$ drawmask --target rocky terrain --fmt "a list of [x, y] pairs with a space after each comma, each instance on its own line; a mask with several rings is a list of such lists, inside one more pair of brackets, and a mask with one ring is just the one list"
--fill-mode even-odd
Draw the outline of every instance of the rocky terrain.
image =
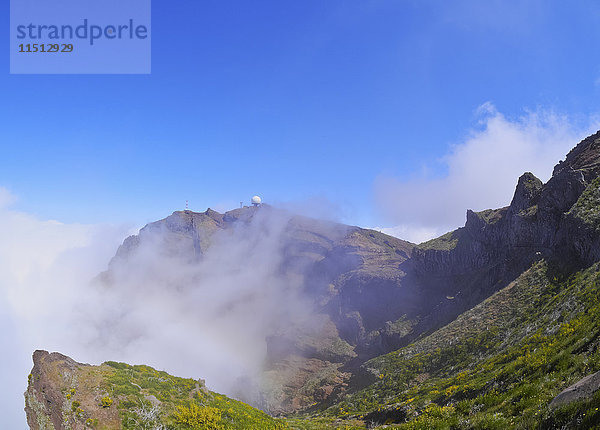
[[36, 430], [133, 429], [199, 428], [208, 429], [283, 429], [284, 425], [262, 412], [240, 402], [210, 391], [205, 386], [203, 380], [178, 378], [146, 366], [130, 366], [124, 363], [109, 362], [96, 366], [78, 363], [72, 359], [56, 352], [50, 353], [39, 350], [33, 353], [34, 366], [30, 375], [28, 387], [25, 394], [27, 419], [30, 428]]
[[[285, 285], [310, 303], [310, 322], [289, 319], [264, 335], [267, 351], [260, 386], [245, 400], [273, 414], [287, 414], [286, 426], [305, 429], [334, 427], [361, 428], [388, 425], [407, 428], [586, 428], [600, 422], [600, 396], [586, 378], [572, 390], [585, 393], [566, 402], [552, 399], [569, 386], [600, 369], [600, 310], [599, 306], [600, 214], [600, 132], [583, 140], [556, 166], [550, 180], [545, 184], [528, 172], [518, 179], [513, 199], [507, 207], [467, 213], [465, 226], [419, 246], [370, 230], [297, 216], [268, 206], [240, 208], [227, 213], [182, 211], [149, 225], [123, 243], [106, 272], [97, 279], [106, 288], [116, 288], [149, 247], [160, 250], [160, 261], [176, 260], [192, 266], [199, 264], [225, 239], [246, 240], [248, 231], [264, 229], [278, 256], [274, 270]], [[41, 415], [52, 417], [52, 411], [30, 401], [33, 395], [31, 380], [27, 396], [30, 426]], [[250, 236], [262, 244], [263, 236]], [[58, 409], [65, 406], [55, 398]]]
[[45, 351], [35, 351], [33, 355], [34, 366], [30, 375], [28, 388], [25, 394], [28, 425], [32, 429], [61, 429], [65, 428], [82, 429], [90, 427], [92, 423], [101, 422], [105, 428], [120, 428], [121, 421], [115, 404], [106, 407], [102, 407], [102, 399], [109, 399], [108, 387], [104, 387], [100, 380], [103, 371], [109, 371], [108, 367], [94, 368], [88, 365], [77, 363], [68, 357], [58, 353], [49, 354]]
[[[165, 255], [191, 262], [202, 259], [218, 232], [235, 231], [239, 226], [252, 224], [256, 216], [262, 212], [285, 222], [279, 238], [283, 255], [279, 270], [303, 279], [299, 289], [313, 301], [316, 318], [323, 321], [319, 328], [285, 327], [266, 336], [271, 363], [265, 372], [268, 390], [274, 394], [263, 403], [248, 400], [275, 413], [295, 411], [326, 399], [336, 390], [343, 389], [354, 369], [367, 359], [397, 349], [446, 324], [513, 281], [536, 261], [543, 259], [562, 265], [566, 270], [587, 266], [598, 259], [598, 233], [574, 203], [600, 173], [598, 136], [594, 135], [585, 140], [568, 154], [565, 160], [555, 167], [552, 178], [545, 184], [529, 172], [519, 178], [511, 205], [504, 208], [479, 212], [467, 211], [467, 220], [464, 227], [418, 246], [374, 231], [280, 213], [277, 209], [268, 206], [241, 208], [222, 214], [209, 209], [205, 213], [176, 212], [163, 220], [150, 224], [123, 243], [104, 278], [110, 280], [120, 265], [126, 267], [144, 243], [157, 244]], [[317, 382], [310, 376], [319, 375]]]

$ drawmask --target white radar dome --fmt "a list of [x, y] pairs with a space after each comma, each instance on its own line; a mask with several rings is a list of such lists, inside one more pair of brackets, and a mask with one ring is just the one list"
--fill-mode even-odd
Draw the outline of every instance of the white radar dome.
[[256, 196], [253, 196], [251, 200], [252, 204], [260, 204], [262, 200], [261, 199], [260, 197], [255, 195]]

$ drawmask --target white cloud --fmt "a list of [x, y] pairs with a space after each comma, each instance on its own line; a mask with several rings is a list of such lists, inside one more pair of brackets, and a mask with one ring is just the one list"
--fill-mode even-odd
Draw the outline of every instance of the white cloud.
[[65, 224], [55, 221], [41, 220], [31, 215], [8, 209], [8, 205], [15, 201], [15, 197], [4, 188], [0, 188], [0, 290], [0, 321], [2, 329], [0, 336], [0, 348], [5, 356], [0, 372], [3, 388], [0, 394], [0, 412], [3, 428], [26, 429], [23, 394], [26, 388], [27, 376], [32, 366], [31, 355], [35, 349], [59, 350], [68, 354], [81, 348], [79, 339], [72, 336], [74, 306], [80, 295], [86, 294], [85, 289], [92, 277], [105, 267], [108, 260], [114, 253], [125, 232], [124, 226], [114, 226]]
[[597, 129], [599, 122], [595, 119], [582, 126], [575, 126], [571, 118], [550, 111], [538, 110], [529, 112], [518, 118], [511, 119], [498, 112], [491, 103], [484, 103], [478, 110], [480, 121], [479, 127], [469, 132], [463, 141], [450, 147], [448, 154], [441, 160], [448, 173], [442, 177], [421, 176], [408, 180], [383, 175], [375, 181], [375, 193], [377, 204], [393, 225], [395, 232], [411, 237], [428, 239], [463, 225], [467, 209], [479, 210], [502, 207], [510, 203], [518, 177], [526, 171], [531, 171], [543, 181], [547, 181], [551, 175], [553, 167], [574, 146], [584, 137]]
[[[286, 231], [291, 216], [288, 212], [264, 209], [257, 213], [250, 221], [216, 233], [211, 238], [211, 244], [200, 260], [183, 258], [177, 251], [186, 246], [185, 239], [168, 252], [164, 249], [173, 236], [157, 228], [145, 232], [139, 246], [129, 254], [127, 260], [117, 260], [111, 265], [112, 283], [110, 287], [89, 292], [94, 307], [85, 313], [90, 322], [79, 324], [78, 336], [90, 343], [90, 350], [101, 351], [106, 359], [146, 363], [178, 375], [205, 378], [208, 386], [221, 392], [230, 393], [237, 388], [241, 377], [251, 378], [258, 377], [266, 356], [266, 337], [290, 322], [305, 322], [312, 309], [301, 293], [302, 272], [279, 270], [285, 257]], [[184, 254], [187, 258], [194, 254], [193, 250]]]
[[438, 236], [446, 232], [438, 228], [426, 227], [412, 224], [414, 225], [401, 225], [390, 227], [373, 227], [372, 229], [394, 237], [400, 238], [407, 241], [417, 244]]
[[[215, 234], [201, 261], [182, 259], [180, 254], [165, 252], [165, 242], [173, 238], [159, 231], [150, 235], [129, 259], [113, 265], [113, 283], [109, 287], [90, 281], [106, 268], [118, 246], [130, 231], [124, 226], [69, 224], [39, 219], [31, 215], [0, 207], [0, 322], [4, 330], [0, 335], [0, 347], [9, 357], [0, 370], [0, 379], [5, 382], [0, 398], [0, 413], [7, 428], [26, 429], [22, 398], [31, 366], [31, 354], [36, 349], [59, 351], [79, 361], [94, 363], [110, 360], [143, 363], [180, 375], [205, 378], [211, 388], [228, 392], [236, 388], [239, 376], [256, 376], [263, 367], [266, 351], [265, 336], [290, 322], [310, 323], [310, 305], [300, 294], [302, 269], [282, 273], [279, 269], [284, 257], [285, 233], [291, 215], [283, 211], [262, 210], [243, 228], [233, 228]], [[193, 252], [182, 254], [188, 258]]]

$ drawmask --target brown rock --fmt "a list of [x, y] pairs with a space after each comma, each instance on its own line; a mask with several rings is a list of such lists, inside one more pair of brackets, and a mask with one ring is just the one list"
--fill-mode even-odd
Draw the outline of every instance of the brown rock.
[[84, 430], [90, 428], [90, 424], [97, 420], [107, 425], [111, 429], [120, 429], [121, 425], [116, 402], [110, 407], [103, 408], [100, 404], [101, 398], [108, 395], [98, 384], [99, 378], [93, 372], [101, 367], [78, 363], [70, 358], [59, 353], [36, 350], [33, 355], [34, 366], [29, 377], [28, 389], [25, 393], [25, 410], [29, 427], [33, 430]]

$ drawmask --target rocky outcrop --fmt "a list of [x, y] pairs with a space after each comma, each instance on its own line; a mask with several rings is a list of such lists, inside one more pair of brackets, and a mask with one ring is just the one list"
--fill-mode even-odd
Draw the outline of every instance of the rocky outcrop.
[[28, 378], [28, 387], [25, 393], [25, 410], [29, 427], [33, 430], [82, 430], [94, 427], [96, 423], [103, 422], [104, 428], [121, 429], [121, 424], [116, 403], [109, 406], [102, 405], [102, 398], [108, 398], [109, 394], [102, 385], [98, 376], [90, 365], [78, 363], [68, 357], [56, 352], [50, 353], [38, 349], [33, 355], [34, 366]]
[[198, 428], [239, 428], [274, 430], [283, 430], [283, 425], [263, 412], [235, 400], [208, 390], [201, 379], [179, 378], [145, 365], [131, 365], [111, 361], [98, 365], [79, 364], [65, 355], [38, 350], [33, 353], [34, 366], [29, 378], [28, 388], [25, 394], [27, 421], [31, 430], [95, 430]]
[[537, 205], [543, 186], [542, 181], [536, 177], [531, 172], [527, 172], [519, 178], [517, 185], [510, 207], [511, 214], [518, 214], [529, 209], [531, 207]]
[[[227, 260], [230, 248], [239, 243], [249, 244], [239, 252], [254, 252], [254, 244], [264, 240], [272, 243], [266, 251], [278, 255], [264, 255], [265, 269], [284, 282], [282, 288], [291, 289], [311, 306], [309, 321], [288, 323], [284, 321], [265, 334], [265, 345], [268, 353], [264, 384], [267, 392], [243, 399], [275, 413], [282, 413], [307, 407], [332, 394], [334, 389], [323, 390], [306, 369], [314, 369], [325, 386], [342, 387], [350, 374], [343, 368], [387, 350], [386, 345], [397, 342], [399, 332], [386, 331], [386, 342], [382, 338], [385, 327], [407, 314], [412, 319], [422, 306], [418, 288], [413, 288], [404, 264], [410, 257], [414, 244], [374, 231], [296, 215], [265, 205], [258, 207], [245, 207], [221, 214], [210, 209], [204, 212], [178, 211], [164, 219], [147, 225], [138, 235], [127, 238], [99, 280], [105, 286], [118, 288], [120, 281], [132, 282], [142, 288], [160, 276], [161, 267], [179, 267], [178, 273], [193, 272], [193, 267], [202, 263], [212, 250], [219, 250], [219, 261]], [[244, 255], [236, 255], [234, 265], [245, 259]], [[276, 267], [267, 267], [274, 262], [278, 263]], [[223, 270], [230, 270], [224, 263]], [[186, 282], [185, 278], [174, 282]]]
[[[572, 271], [600, 261], [600, 132], [583, 140], [556, 166], [550, 180], [544, 184], [529, 171], [518, 179], [513, 199], [507, 207], [476, 212], [467, 210], [465, 226], [418, 246], [375, 231], [294, 215], [268, 206], [239, 208], [223, 214], [209, 209], [204, 212], [179, 211], [142, 229], [139, 234], [126, 239], [98, 281], [106, 288], [118, 288], [123, 276], [141, 289], [166, 263], [177, 261], [189, 268], [206, 260], [214, 247], [225, 247], [220, 257], [227, 261], [229, 248], [223, 245], [243, 240], [250, 244], [243, 252], [250, 254], [264, 240], [272, 241], [278, 257], [272, 271], [281, 279], [290, 281], [280, 287], [291, 289], [310, 304], [310, 319], [277, 326], [264, 335], [267, 356], [260, 388], [250, 380], [244, 393], [254, 390], [253, 403], [273, 413], [283, 414], [334, 401], [336, 396], [363, 384], [360, 366], [368, 359], [418, 341], [410, 348], [435, 348], [446, 345], [473, 324], [485, 325], [493, 318], [511, 319], [516, 293], [531, 284], [522, 282], [529, 268], [539, 260], [546, 260], [554, 270]], [[145, 407], [161, 406], [163, 413], [172, 413], [176, 405], [161, 405], [170, 396], [160, 397], [161, 391], [176, 386], [188, 389], [179, 400], [207, 392], [199, 381], [178, 381], [144, 366], [129, 366], [119, 363], [91, 366], [75, 362], [62, 354], [36, 351], [25, 399], [28, 424], [33, 429], [84, 429], [101, 422], [106, 428], [121, 428], [119, 409], [130, 408], [126, 419], [142, 419]], [[551, 407], [590, 397], [600, 386], [600, 375], [594, 373], [565, 390], [553, 400]], [[366, 419], [372, 423], [403, 419], [404, 409], [392, 408], [369, 415]], [[499, 311], [484, 300], [501, 289], [503, 293], [494, 295], [507, 304]], [[185, 277], [186, 270], [175, 282], [188, 282], [202, 289], [202, 283]], [[138, 379], [133, 384], [123, 376], [132, 374]], [[437, 336], [425, 337], [445, 325]], [[152, 249], [152, 259], [141, 258]], [[171, 381], [163, 387], [155, 381]], [[102, 404], [105, 397], [110, 399], [110, 405]]]
[[583, 378], [574, 384], [570, 386], [557, 395], [550, 403], [550, 407], [555, 408], [570, 403], [578, 401], [591, 399], [596, 392], [600, 389], [600, 371]]

